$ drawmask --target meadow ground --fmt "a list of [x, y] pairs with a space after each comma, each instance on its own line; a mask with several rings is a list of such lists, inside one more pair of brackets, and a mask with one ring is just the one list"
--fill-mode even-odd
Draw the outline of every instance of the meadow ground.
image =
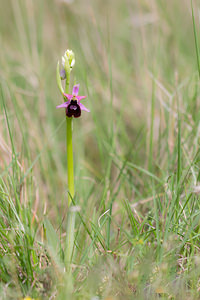
[[[200, 33], [199, 2], [186, 0], [111, 0], [107, 1], [97, 0], [0, 0], [0, 108], [0, 299], [21, 299], [28, 296], [34, 299], [84, 299], [88, 300], [155, 299], [200, 299], [200, 190], [199, 115]], [[75, 193], [74, 204], [81, 209], [76, 212], [75, 237], [70, 273], [65, 263], [67, 220], [67, 167], [65, 134], [66, 130], [64, 111], [55, 109], [62, 101], [56, 82], [56, 64], [68, 47], [75, 52], [76, 60], [70, 87], [75, 81], [80, 83], [80, 94], [87, 95], [84, 103], [91, 111], [73, 122], [73, 135], [75, 170]]]

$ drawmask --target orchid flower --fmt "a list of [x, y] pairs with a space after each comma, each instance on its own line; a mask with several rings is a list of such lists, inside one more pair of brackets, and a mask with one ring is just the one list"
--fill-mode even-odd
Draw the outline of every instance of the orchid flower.
[[72, 94], [73, 95], [64, 93], [63, 95], [68, 99], [68, 101], [63, 103], [63, 104], [57, 106], [57, 108], [66, 108], [66, 116], [70, 117], [75, 116], [73, 117], [77, 118], [81, 116], [81, 111], [85, 111], [90, 112], [80, 101], [85, 98], [87, 97], [85, 96], [78, 96], [79, 88], [79, 84], [76, 85], [74, 85], [72, 93]]

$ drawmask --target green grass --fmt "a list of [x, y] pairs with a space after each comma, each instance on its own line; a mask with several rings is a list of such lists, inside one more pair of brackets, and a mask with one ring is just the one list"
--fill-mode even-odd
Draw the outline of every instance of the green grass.
[[[134, 1], [111, 0], [107, 1], [75, 1], [71, 3], [59, 0], [20, 0], [6, 1], [0, 0], [1, 10], [0, 17], [0, 108], [0, 299], [20, 299], [26, 296], [39, 299], [84, 299], [88, 300], [107, 299], [200, 299], [200, 202], [199, 102], [200, 97], [199, 86], [199, 1], [176, 0]], [[80, 83], [80, 94], [87, 95], [85, 104], [91, 111], [73, 122], [73, 136], [75, 171], [75, 197], [72, 203], [81, 209], [76, 212], [75, 235], [72, 260], [72, 278], [64, 265], [66, 254], [67, 217], [69, 213], [67, 206], [67, 172], [65, 118], [63, 111], [54, 108], [63, 101], [56, 84], [56, 69], [57, 61], [68, 47], [76, 54], [76, 63], [71, 80], [71, 89], [74, 81]]]

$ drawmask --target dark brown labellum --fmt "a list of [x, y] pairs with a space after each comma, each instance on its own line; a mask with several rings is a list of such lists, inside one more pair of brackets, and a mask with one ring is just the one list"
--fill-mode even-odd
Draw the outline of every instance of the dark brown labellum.
[[71, 100], [67, 108], [66, 109], [66, 115], [69, 117], [75, 116], [73, 117], [77, 118], [81, 116], [81, 109], [77, 101], [78, 100]]

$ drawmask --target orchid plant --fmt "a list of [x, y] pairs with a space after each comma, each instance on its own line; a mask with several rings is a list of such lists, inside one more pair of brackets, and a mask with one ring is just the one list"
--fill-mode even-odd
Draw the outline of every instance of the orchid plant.
[[[74, 85], [72, 92], [72, 94], [69, 94], [70, 74], [75, 63], [75, 56], [72, 50], [67, 50], [62, 58], [62, 67], [60, 71], [59, 61], [57, 65], [57, 83], [64, 100], [68, 100], [63, 103], [57, 106], [57, 108], [65, 108], [66, 113], [67, 133], [66, 139], [67, 143], [67, 152], [68, 174], [68, 189], [69, 193], [68, 198], [68, 205], [70, 206], [72, 198], [74, 197], [74, 189], [73, 156], [72, 132], [72, 121], [73, 117], [76, 118], [80, 117], [82, 111], [89, 111], [80, 101], [87, 96], [78, 96], [79, 90], [79, 84]], [[61, 80], [65, 80], [65, 90], [63, 89]]]
[[[87, 97], [78, 95], [79, 93], [79, 84], [74, 85], [72, 90], [72, 94], [69, 94], [70, 76], [71, 71], [75, 64], [75, 56], [72, 50], [67, 50], [62, 58], [62, 66], [60, 70], [59, 61], [57, 65], [57, 84], [65, 102], [57, 106], [57, 108], [65, 108], [66, 118], [66, 126], [67, 124], [66, 133], [66, 139], [67, 159], [68, 181], [68, 201], [69, 211], [67, 223], [66, 251], [66, 264], [70, 263], [73, 249], [74, 239], [75, 213], [76, 209], [72, 205], [72, 201], [74, 197], [74, 177], [73, 154], [72, 131], [72, 124], [73, 118], [77, 118], [81, 116], [81, 111], [89, 111], [81, 102], [82, 98], [83, 99]], [[66, 80], [65, 81], [65, 89], [63, 89], [62, 81]]]

